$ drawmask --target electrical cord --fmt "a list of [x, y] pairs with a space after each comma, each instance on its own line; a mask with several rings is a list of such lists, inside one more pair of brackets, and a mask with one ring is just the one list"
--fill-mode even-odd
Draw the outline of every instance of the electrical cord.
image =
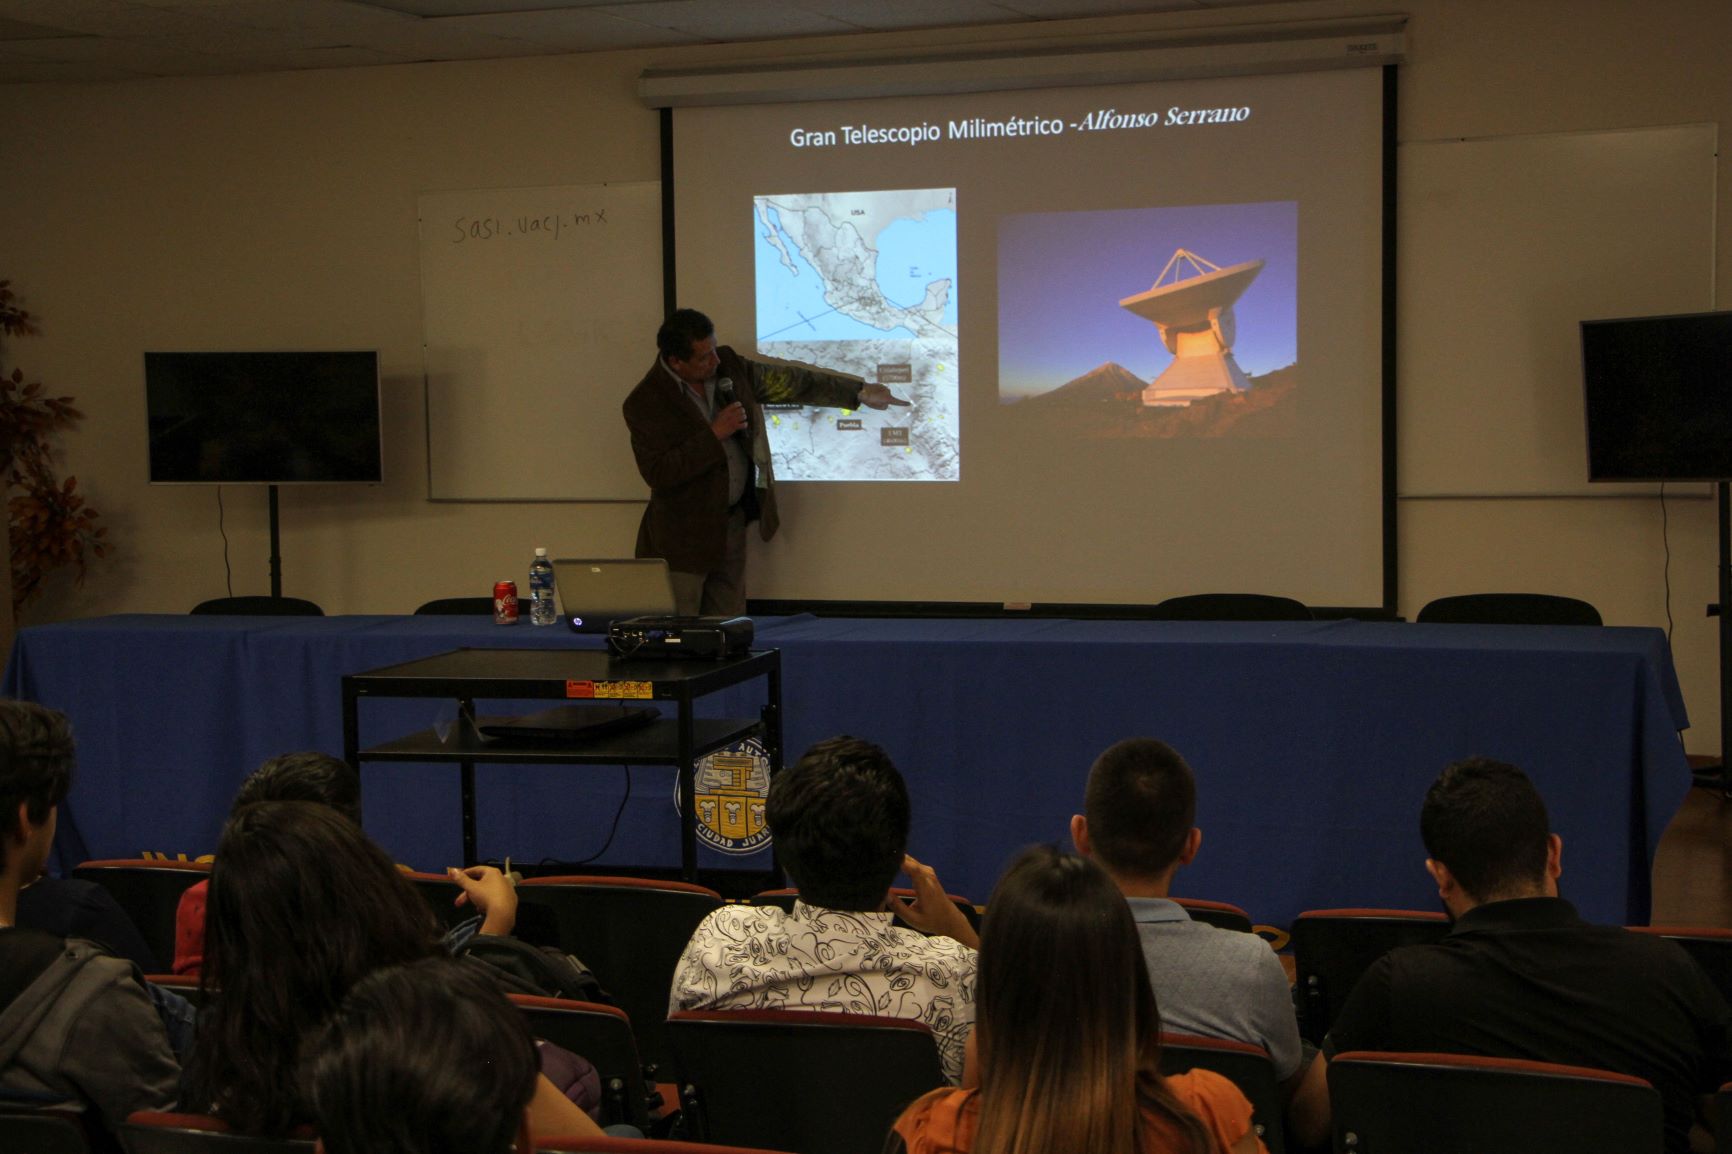
[[[611, 846], [617, 833], [625, 808], [631, 797], [633, 780], [630, 767], [622, 765], [625, 783], [624, 793], [614, 816], [607, 836], [601, 847], [588, 857], [570, 863], [578, 866], [590, 864], [604, 855]], [[543, 859], [543, 864], [548, 864], [554, 859]]]
[[1667, 629], [1668, 647], [1671, 645], [1674, 623], [1671, 602], [1669, 529], [1668, 511], [1666, 501], [1665, 482], [1660, 482], [1660, 504], [1662, 515], [1662, 539], [1664, 555], [1663, 573], [1665, 597], [1665, 608], [1668, 625]]
[[225, 571], [225, 588], [228, 596], [233, 597], [232, 574], [229, 555], [229, 544], [224, 523], [224, 511], [222, 485], [217, 485], [216, 492], [218, 511], [218, 522], [219, 534], [223, 543], [223, 560]]

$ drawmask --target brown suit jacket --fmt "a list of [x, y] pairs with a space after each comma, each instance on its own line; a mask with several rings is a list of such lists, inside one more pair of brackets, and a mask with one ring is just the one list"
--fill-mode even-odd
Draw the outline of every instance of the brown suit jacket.
[[[658, 359], [622, 404], [637, 467], [652, 492], [638, 531], [636, 556], [665, 558], [673, 571], [708, 574], [721, 564], [725, 548], [728, 473], [725, 452], [699, 411]], [[747, 412], [751, 433], [746, 490], [741, 500], [749, 520], [758, 520], [764, 541], [774, 536], [778, 523], [766, 428], [759, 397], [781, 402], [852, 407], [858, 404], [859, 382], [814, 370], [762, 365], [742, 358], [729, 346], [720, 346], [717, 377], [730, 377]], [[765, 473], [761, 488], [753, 475], [758, 469]]]

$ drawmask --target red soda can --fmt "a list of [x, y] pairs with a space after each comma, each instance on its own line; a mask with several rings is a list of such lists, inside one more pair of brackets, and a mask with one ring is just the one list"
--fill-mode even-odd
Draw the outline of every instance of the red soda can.
[[519, 618], [519, 611], [517, 589], [515, 582], [511, 580], [503, 580], [496, 583], [493, 590], [493, 604], [494, 608], [493, 619], [496, 625], [515, 625]]

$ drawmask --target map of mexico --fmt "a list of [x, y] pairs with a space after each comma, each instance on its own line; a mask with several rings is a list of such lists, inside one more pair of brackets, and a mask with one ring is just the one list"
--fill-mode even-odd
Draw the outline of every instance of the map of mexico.
[[846, 412], [808, 407], [775, 405], [773, 396], [764, 397], [777, 476], [784, 480], [959, 480], [955, 192], [951, 188], [868, 192], [771, 195], [754, 197], [757, 350], [765, 356], [811, 364], [897, 387], [914, 405], [891, 412]]

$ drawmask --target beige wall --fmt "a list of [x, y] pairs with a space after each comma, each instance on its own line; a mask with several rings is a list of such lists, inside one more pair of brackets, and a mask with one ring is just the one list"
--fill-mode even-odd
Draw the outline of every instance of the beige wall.
[[[214, 490], [146, 486], [140, 351], [148, 347], [378, 346], [386, 379], [387, 484], [377, 488], [283, 490], [285, 589], [340, 613], [396, 612], [432, 596], [482, 592], [497, 576], [521, 576], [531, 545], [547, 542], [611, 553], [630, 549], [637, 506], [427, 503], [414, 198], [425, 190], [656, 179], [656, 117], [633, 96], [642, 68], [695, 66], [727, 60], [915, 47], [934, 38], [882, 36], [733, 47], [118, 84], [7, 86], [0, 149], [0, 268], [44, 321], [42, 337], [14, 343], [11, 360], [77, 400], [90, 416], [69, 444], [69, 463], [121, 549], [79, 590], [59, 588], [26, 611], [25, 623], [115, 611], [177, 611], [224, 590]], [[1413, 0], [1401, 5], [1321, 0], [1212, 13], [968, 31], [954, 42], [1050, 43], [1055, 36], [1408, 11], [1411, 16], [1398, 132], [1405, 141], [1732, 121], [1732, 7], [1721, 0]], [[1660, 507], [1652, 499], [1403, 500], [1401, 610], [1409, 615], [1433, 595], [1490, 588], [1547, 589], [1589, 598], [1616, 624], [1666, 625]], [[1669, 505], [1675, 653], [1694, 720], [1690, 750], [1718, 749], [1716, 637], [1701, 608], [1714, 595], [1713, 503], [1690, 499]], [[236, 593], [266, 591], [264, 493], [231, 487], [223, 491]], [[1732, 270], [1732, 212], [1719, 213], [1714, 262], [1721, 283]], [[1724, 151], [1717, 170], [1722, 206], [1732, 181]]]

